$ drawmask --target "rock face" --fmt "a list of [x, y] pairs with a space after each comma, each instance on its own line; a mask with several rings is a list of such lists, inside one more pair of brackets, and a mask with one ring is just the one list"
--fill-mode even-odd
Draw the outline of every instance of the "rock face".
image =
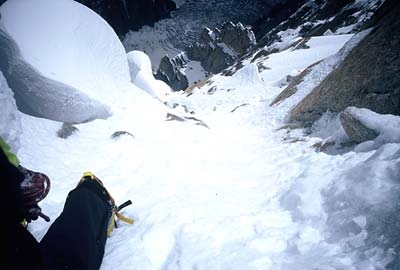
[[288, 29], [299, 29], [302, 37], [308, 37], [322, 35], [327, 32], [348, 33], [353, 33], [361, 29], [365, 23], [369, 21], [370, 17], [370, 13], [375, 11], [383, 1], [364, 1], [342, 0], [333, 1], [329, 0], [308, 1], [302, 0], [287, 0], [273, 5], [271, 9], [264, 13], [264, 16], [256, 21], [254, 25], [254, 30], [256, 34], [258, 45], [270, 45], [277, 41], [282, 41], [281, 33]]
[[400, 78], [398, 75], [400, 71], [400, 22], [398, 18], [400, 15], [400, 3], [395, 0], [390, 0], [385, 2], [381, 9], [387, 11], [371, 33], [360, 42], [348, 55], [342, 64], [335, 70], [301, 102], [293, 109], [289, 116], [289, 120], [294, 121], [315, 121], [326, 111], [338, 112], [342, 111], [349, 106], [361, 107], [370, 109], [378, 113], [400, 115]]
[[[276, 32], [272, 30], [276, 27], [280, 27], [278, 25], [286, 20], [291, 20], [290, 15], [294, 14], [300, 7], [304, 4], [305, 0], [288, 0], [287, 2], [283, 1], [272, 6], [264, 12], [262, 16], [255, 21], [252, 25], [256, 36], [257, 41], [259, 42], [263, 39], [265, 41], [269, 39], [272, 35], [267, 33], [271, 31], [274, 35], [285, 27]], [[297, 14], [298, 19], [301, 15]], [[286, 28], [288, 28], [289, 24], [288, 22]]]
[[367, 141], [375, 139], [378, 135], [375, 131], [368, 128], [359, 121], [355, 116], [351, 114], [351, 111], [347, 110], [346, 110], [340, 114], [340, 120], [343, 127], [350, 140], [357, 143], [361, 143]]
[[160, 19], [168, 17], [171, 11], [175, 10], [176, 8], [175, 2], [171, 0], [153, 0], [155, 1], [142, 0], [128, 1], [124, 0], [76, 0], [91, 9], [101, 16], [111, 25], [118, 35], [123, 35], [130, 30], [137, 30], [146, 25], [153, 26], [155, 22], [159, 21]]
[[59, 138], [66, 139], [75, 133], [79, 131], [79, 129], [78, 129], [71, 124], [65, 123], [63, 123], [62, 127], [57, 131], [57, 135]]
[[212, 30], [208, 28], [203, 29], [199, 39], [199, 41], [188, 47], [187, 52], [188, 58], [195, 61], [200, 61], [202, 66], [207, 72], [218, 73], [233, 63], [239, 57], [245, 53], [256, 44], [255, 36], [250, 27], [244, 27], [241, 23], [235, 24], [231, 22], [226, 22], [219, 28]]
[[163, 81], [167, 83], [173, 90], [177, 91], [186, 89], [188, 86], [188, 79], [184, 73], [181, 70], [185, 65], [188, 61], [185, 53], [182, 53], [171, 59], [167, 56], [164, 56], [161, 60], [159, 67], [156, 74], [155, 73], [155, 78]]

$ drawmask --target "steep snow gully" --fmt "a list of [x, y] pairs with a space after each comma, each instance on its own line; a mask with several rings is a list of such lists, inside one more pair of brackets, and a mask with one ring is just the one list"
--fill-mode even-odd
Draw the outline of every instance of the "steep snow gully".
[[[68, 192], [74, 187], [84, 171], [90, 170], [100, 178], [118, 202], [133, 200], [133, 206], [126, 208], [123, 213], [135, 219], [134, 225], [121, 224], [108, 239], [101, 269], [182, 270], [197, 269], [244, 270], [340, 270], [395, 270], [399, 268], [400, 152], [400, 116], [380, 115], [366, 109], [352, 108], [348, 110], [367, 126], [381, 135], [358, 147], [350, 146], [337, 114], [328, 112], [309, 129], [291, 129], [284, 124], [291, 108], [307, 95], [310, 85], [320, 82], [365, 35], [329, 35], [309, 38], [301, 50], [284, 49], [252, 62], [254, 55], [248, 56], [232, 76], [215, 75], [193, 88], [190, 92], [169, 92], [151, 74], [149, 60], [143, 52], [120, 53], [121, 44], [105, 22], [88, 9], [70, 0], [34, 0], [43, 6], [31, 14], [41, 15], [41, 24], [32, 21], [32, 29], [41, 30], [44, 44], [63, 44], [63, 48], [50, 52], [35, 50], [41, 43], [21, 43], [30, 39], [19, 39], [21, 59], [33, 59], [31, 63], [42, 77], [32, 75], [33, 82], [39, 78], [70, 78], [75, 88], [107, 104], [110, 110], [109, 118], [74, 124], [76, 131], [61, 139], [58, 135], [64, 123], [26, 114], [17, 110], [12, 93], [13, 84], [7, 83], [7, 69], [0, 78], [0, 99], [6, 106], [0, 106], [0, 135], [10, 142], [24, 166], [47, 174], [53, 183], [50, 193], [39, 205], [53, 221], [61, 211]], [[80, 52], [77, 64], [88, 62], [92, 63], [89, 77], [79, 74], [74, 78], [75, 70], [64, 62], [57, 63], [57, 75], [32, 63], [50, 61], [49, 57], [73, 54], [75, 50]], [[11, 37], [30, 33], [18, 28], [16, 19], [4, 24], [5, 13], [16, 14], [30, 6], [27, 0], [9, 0], [0, 8], [2, 32], [12, 28]], [[269, 105], [287, 85], [287, 76], [297, 76], [313, 63], [318, 63], [298, 86], [297, 93], [274, 106]], [[82, 13], [79, 36], [50, 35], [45, 25], [54, 25], [53, 17], [58, 17], [57, 24], [68, 29], [74, 14]], [[80, 42], [86, 31], [90, 33], [102, 33], [101, 38], [115, 45], [105, 49], [90, 42]], [[39, 241], [51, 225], [40, 220], [30, 224], [28, 228]], [[95, 93], [92, 82], [100, 76], [104, 85], [121, 86], [122, 90]], [[320, 151], [322, 146], [331, 141], [342, 143], [330, 154]], [[117, 64], [111, 67], [101, 59], [92, 57], [103, 53]], [[44, 16], [50, 10], [61, 16]], [[115, 131], [123, 135], [112, 138]], [[72, 89], [58, 88], [69, 93]], [[61, 81], [70, 87], [69, 81]]]

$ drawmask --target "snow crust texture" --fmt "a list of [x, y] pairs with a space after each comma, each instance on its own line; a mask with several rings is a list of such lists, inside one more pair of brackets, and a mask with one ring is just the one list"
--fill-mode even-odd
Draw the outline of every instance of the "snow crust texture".
[[102, 102], [106, 102], [110, 92], [117, 92], [119, 84], [130, 80], [125, 50], [111, 27], [98, 15], [84, 6], [74, 1], [66, 0], [35, 0], [31, 1], [17, 0], [11, 0], [2, 5], [1, 10], [3, 27], [15, 41], [21, 52], [23, 58], [46, 77], [77, 88]]
[[[296, 128], [286, 125], [285, 120], [292, 107], [306, 95], [315, 81], [320, 82], [363, 36], [348, 34], [313, 37], [305, 41], [302, 48], [283, 48], [267, 56], [250, 53], [235, 69], [230, 76], [215, 75], [199, 83], [188, 92], [175, 92], [163, 96], [168, 107], [151, 95], [157, 93], [146, 53], [135, 51], [128, 53], [131, 77], [127, 65], [121, 65], [122, 82], [123, 92], [102, 91], [103, 99], [116, 100], [107, 104], [113, 113], [110, 117], [73, 125], [77, 130], [67, 138], [58, 138], [57, 133], [62, 127], [62, 123], [17, 112], [9, 89], [0, 75], [0, 99], [7, 102], [7, 107], [2, 107], [7, 116], [3, 121], [20, 118], [22, 133], [16, 120], [14, 127], [1, 122], [0, 127], [7, 127], [9, 138], [19, 131], [21, 145], [17, 155], [25, 167], [46, 173], [52, 180], [52, 189], [47, 198], [39, 204], [42, 210], [54, 220], [62, 210], [68, 192], [74, 188], [85, 171], [91, 171], [100, 178], [118, 203], [131, 199], [134, 205], [124, 209], [123, 214], [136, 220], [132, 226], [121, 223], [108, 240], [101, 269], [182, 270], [233, 270], [311, 270], [396, 270], [400, 269], [399, 208], [400, 168], [399, 116], [381, 115], [369, 110], [351, 107], [346, 109], [366, 126], [376, 131], [377, 138], [355, 145], [345, 134], [337, 113], [326, 112], [321, 119], [308, 128]], [[268, 106], [288, 85], [287, 76], [297, 76], [315, 62], [320, 62], [298, 88], [296, 93], [275, 106]], [[43, 221], [35, 221], [28, 228], [39, 241], [50, 225]], [[70, 3], [65, 0], [53, 1], [68, 10]], [[88, 51], [92, 43], [77, 45], [81, 51]], [[62, 74], [71, 68], [67, 62], [59, 66]], [[83, 76], [75, 88], [86, 90]], [[57, 44], [52, 39], [64, 39], [56, 34], [48, 43]], [[132, 81], [147, 91], [143, 91], [129, 81]], [[39, 19], [33, 27], [40, 28]], [[10, 0], [16, 5], [24, 2]]]
[[7, 35], [4, 31], [0, 30], [0, 41], [3, 56], [0, 60], [1, 69], [6, 71], [6, 76], [9, 83], [14, 92], [18, 107], [23, 112], [35, 116], [71, 123], [82, 122], [92, 120], [96, 118], [105, 118], [110, 115], [109, 110], [106, 106], [89, 97], [80, 91], [60, 82], [45, 77], [41, 74], [31, 65], [24, 61], [17, 46], [9, 35]]
[[21, 0], [10, 0], [3, 4], [0, 9], [1, 15], [2, 69], [16, 95], [17, 103], [23, 112], [36, 116], [71, 123], [88, 121], [97, 118], [105, 118], [110, 115], [109, 106], [116, 103], [119, 96], [131, 87], [128, 63], [125, 51], [117, 36], [111, 28], [102, 18], [86, 7], [73, 1], [65, 0], [54, 1], [44, 0], [25, 1]]

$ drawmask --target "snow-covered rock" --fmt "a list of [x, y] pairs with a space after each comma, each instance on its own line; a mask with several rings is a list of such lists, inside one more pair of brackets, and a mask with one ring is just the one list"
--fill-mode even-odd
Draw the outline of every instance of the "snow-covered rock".
[[352, 110], [348, 110], [350, 109], [348, 107], [346, 110], [341, 113], [340, 114], [340, 120], [343, 127], [350, 139], [355, 142], [360, 143], [371, 140], [375, 139], [378, 135], [374, 130], [368, 128], [362, 123], [358, 120], [356, 116], [352, 114]]
[[387, 11], [383, 17], [376, 24], [374, 30], [370, 32], [360, 43], [351, 50], [341, 64], [327, 76], [317, 87], [294, 108], [290, 114], [291, 120], [306, 122], [317, 120], [325, 111], [339, 112], [351, 106], [366, 108], [382, 114], [387, 114], [400, 115], [400, 94], [399, 79], [400, 65], [398, 60], [400, 57], [400, 52], [397, 45], [400, 41], [400, 23], [398, 19], [400, 13], [400, 9], [397, 1], [387, 1], [383, 6]]
[[0, 137], [4, 139], [10, 146], [13, 152], [16, 153], [20, 145], [19, 137], [22, 132], [21, 124], [20, 119], [14, 98], [11, 90], [8, 86], [6, 81], [1, 71], [0, 72], [0, 127]]
[[[36, 112], [44, 117], [60, 121], [79, 122], [96, 118], [103, 118], [107, 116], [107, 107], [117, 103], [117, 97], [125, 91], [130, 83], [129, 69], [125, 50], [112, 28], [99, 16], [91, 10], [73, 0], [36, 0], [32, 1], [16, 0], [9, 0], [1, 6], [1, 29], [10, 36], [10, 40], [14, 40], [17, 47], [13, 52], [20, 51], [20, 56], [12, 55], [10, 61], [19, 62], [18, 69], [28, 68], [30, 70], [23, 76], [13, 76], [19, 86], [24, 85], [22, 92], [28, 98], [34, 95], [44, 100], [40, 104], [45, 103], [45, 99], [54, 97], [53, 104], [55, 111]], [[78, 114], [88, 110], [93, 110], [90, 117], [83, 117]], [[63, 112], [57, 112], [56, 108], [64, 108]], [[71, 106], [75, 106], [74, 110], [67, 111]], [[20, 90], [10, 86], [15, 91]], [[63, 114], [69, 114], [64, 119]], [[23, 81], [29, 77], [29, 81]], [[52, 87], [46, 87], [50, 83]]]
[[20, 111], [33, 116], [46, 118], [58, 121], [67, 122], [71, 123], [88, 121], [97, 118], [107, 118], [110, 114], [109, 109], [103, 104], [98, 102], [79, 90], [60, 82], [45, 77], [37, 70], [23, 59], [17, 46], [10, 36], [0, 29], [0, 43], [1, 47], [0, 69], [4, 71], [9, 85], [14, 92], [17, 105]]
[[234, 80], [235, 80], [240, 84], [246, 85], [257, 84], [261, 84], [262, 82], [257, 66], [253, 63], [251, 63], [247, 65], [240, 69], [232, 76]]
[[167, 84], [160, 80], [155, 79], [152, 72], [151, 63], [150, 59], [146, 53], [139, 51], [130, 51], [127, 55], [132, 83], [145, 91], [151, 95], [151, 96], [159, 98], [161, 101], [165, 101], [165, 99], [171, 92], [171, 88]]
[[364, 128], [369, 130], [369, 133], [372, 133], [376, 136], [364, 136], [365, 138], [355, 149], [355, 151], [365, 152], [377, 149], [383, 145], [389, 143], [400, 143], [400, 116], [393, 115], [389, 114], [379, 114], [371, 110], [364, 108], [348, 107], [343, 113], [351, 116], [354, 120], [359, 122]]
[[186, 65], [189, 60], [184, 52], [172, 58], [167, 55], [162, 58], [159, 67], [155, 76], [156, 78], [161, 80], [167, 83], [174, 91], [185, 90], [188, 86], [188, 79], [186, 75], [182, 72], [186, 67]]
[[231, 64], [240, 56], [247, 52], [252, 47], [256, 45], [254, 34], [250, 28], [244, 26], [240, 23], [235, 24], [229, 21], [224, 23], [220, 28], [216, 28], [212, 30], [208, 28], [204, 28], [199, 38], [199, 40], [188, 47], [187, 52], [189, 59], [201, 62], [203, 68], [207, 71], [214, 73], [218, 73]]

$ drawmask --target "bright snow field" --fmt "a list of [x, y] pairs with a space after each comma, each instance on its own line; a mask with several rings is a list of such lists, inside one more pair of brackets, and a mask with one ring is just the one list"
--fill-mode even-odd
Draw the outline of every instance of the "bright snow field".
[[[136, 221], [132, 226], [122, 222], [107, 241], [106, 252], [101, 269], [138, 269], [147, 270], [170, 269], [221, 269], [298, 270], [321, 269], [383, 269], [390, 263], [397, 262], [394, 255], [397, 238], [397, 218], [388, 218], [398, 213], [399, 189], [400, 143], [390, 137], [399, 130], [399, 116], [378, 116], [371, 112], [363, 113], [362, 120], [377, 129], [383, 129], [376, 119], [384, 119], [395, 127], [391, 130], [383, 130], [384, 143], [378, 142], [374, 150], [329, 155], [315, 150], [312, 146], [324, 140], [312, 134], [306, 137], [301, 130], [288, 131], [280, 128], [292, 103], [290, 99], [277, 106], [269, 106], [274, 97], [284, 88], [278, 83], [288, 75], [296, 75], [314, 62], [323, 60], [315, 73], [324, 76], [324, 69], [332, 66], [325, 63], [340, 59], [342, 46], [350, 39], [351, 35], [312, 38], [307, 44], [310, 48], [296, 51], [283, 51], [272, 56], [263, 63], [270, 68], [260, 72], [255, 64], [247, 63], [231, 77], [213, 76], [209, 84], [194, 89], [190, 96], [179, 94], [172, 96], [170, 102], [184, 105], [169, 109], [143, 91], [134, 91], [128, 95], [129, 102], [119, 100], [125, 106], [109, 105], [114, 112], [110, 118], [74, 125], [79, 130], [64, 140], [56, 135], [63, 123], [34, 117], [13, 111], [14, 107], [10, 105], [10, 117], [17, 114], [22, 127], [18, 155], [24, 166], [48, 174], [53, 185], [48, 196], [40, 205], [53, 221], [62, 210], [67, 193], [74, 188], [82, 173], [89, 170], [100, 178], [119, 204], [130, 198], [134, 203], [122, 212]], [[29, 229], [39, 241], [51, 224], [40, 220], [30, 224]], [[335, 117], [325, 117], [313, 131], [324, 133], [338, 123]], [[9, 89], [3, 80], [0, 87], [6, 94], [0, 96], [9, 100]], [[111, 91], [101, 93], [104, 98], [116, 99]], [[125, 135], [112, 139], [111, 135], [118, 131], [126, 131]], [[147, 63], [146, 59], [138, 57], [132, 63]], [[150, 88], [155, 86], [146, 80], [140, 81]], [[184, 106], [195, 114], [181, 112]], [[15, 124], [10, 132], [15, 132], [19, 126]], [[7, 130], [2, 122], [1, 130]], [[64, 66], [60, 64], [58, 68], [62, 71]]]

